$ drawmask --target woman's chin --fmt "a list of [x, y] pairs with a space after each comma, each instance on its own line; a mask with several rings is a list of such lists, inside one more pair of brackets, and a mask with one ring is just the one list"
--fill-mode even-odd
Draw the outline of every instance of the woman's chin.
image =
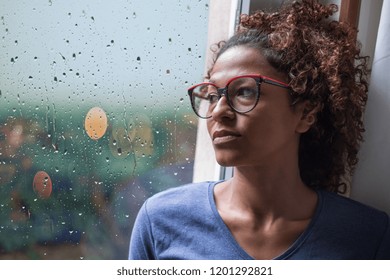
[[237, 159], [228, 157], [216, 157], [216, 160], [219, 165], [223, 167], [229, 167], [236, 166], [237, 164]]

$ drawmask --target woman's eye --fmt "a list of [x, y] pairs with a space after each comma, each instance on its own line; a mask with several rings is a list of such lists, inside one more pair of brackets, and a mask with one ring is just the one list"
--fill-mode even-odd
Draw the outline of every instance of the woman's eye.
[[218, 98], [219, 99], [217, 94], [215, 93], [212, 93], [208, 94], [207, 98], [210, 103], [214, 103], [218, 102]]
[[255, 90], [251, 88], [241, 88], [236, 91], [235, 96], [239, 98], [248, 98], [246, 99], [255, 98], [256, 96], [256, 90]]

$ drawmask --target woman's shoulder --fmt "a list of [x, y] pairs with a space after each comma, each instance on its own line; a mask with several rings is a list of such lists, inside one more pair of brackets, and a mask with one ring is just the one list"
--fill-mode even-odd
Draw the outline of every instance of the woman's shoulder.
[[191, 209], [195, 209], [196, 207], [200, 207], [208, 202], [208, 198], [209, 188], [211, 184], [214, 184], [214, 182], [202, 182], [198, 183], [192, 183], [176, 187], [173, 187], [160, 192], [152, 196], [146, 200], [145, 205], [147, 211], [149, 215], [171, 212], [179, 213], [184, 211], [185, 212]]
[[179, 202], [186, 198], [190, 198], [194, 199], [199, 196], [203, 196], [205, 193], [207, 194], [209, 186], [215, 182], [200, 182], [198, 183], [191, 183], [175, 187], [169, 188], [157, 193], [149, 198], [148, 201], [153, 202], [162, 200], [166, 201], [171, 200], [174, 202]]
[[368, 235], [376, 235], [381, 238], [385, 232], [389, 230], [390, 224], [390, 218], [385, 212], [363, 203], [347, 197], [325, 191], [320, 191], [321, 201], [322, 199], [321, 219], [327, 224], [334, 226], [337, 224], [337, 227], [341, 230], [349, 231], [354, 229], [361, 234], [365, 233]]
[[335, 213], [339, 214], [338, 216], [342, 217], [352, 213], [352, 217], [348, 217], [349, 219], [354, 217], [357, 219], [361, 219], [367, 217], [374, 220], [379, 219], [383, 221], [384, 220], [388, 219], [388, 215], [383, 211], [377, 209], [373, 207], [353, 199], [342, 195], [325, 191], [320, 191], [324, 205], [324, 211], [331, 213]]
[[290, 258], [301, 259], [390, 259], [390, 221], [389, 217], [386, 213], [375, 208], [344, 196], [322, 190], [317, 191], [319, 199], [317, 210], [308, 229], [302, 237], [303, 242], [298, 244], [298, 249], [294, 248], [294, 252]]

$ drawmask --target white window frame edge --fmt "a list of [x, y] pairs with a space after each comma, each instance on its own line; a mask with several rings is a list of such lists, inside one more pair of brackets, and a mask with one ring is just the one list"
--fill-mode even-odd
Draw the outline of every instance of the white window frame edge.
[[[212, 60], [212, 54], [210, 50], [210, 46], [222, 40], [225, 40], [234, 34], [238, 21], [238, 17], [242, 11], [243, 3], [247, 6], [248, 12], [250, 0], [210, 0], [209, 9], [208, 36], [205, 69], [205, 74]], [[193, 182], [214, 181], [228, 178], [232, 176], [233, 168], [229, 167], [230, 168], [221, 167], [216, 161], [211, 141], [207, 131], [206, 121], [199, 118], [197, 134], [193, 177]]]

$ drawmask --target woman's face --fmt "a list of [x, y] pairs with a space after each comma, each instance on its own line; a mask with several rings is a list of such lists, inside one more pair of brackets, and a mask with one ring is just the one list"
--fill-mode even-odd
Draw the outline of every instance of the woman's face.
[[[260, 98], [256, 107], [248, 113], [236, 113], [229, 107], [224, 96], [220, 99], [212, 112], [212, 117], [207, 120], [207, 126], [213, 145], [218, 163], [224, 166], [263, 166], [271, 164], [282, 164], [292, 157], [298, 157], [299, 136], [302, 131], [301, 121], [302, 117], [302, 110], [291, 106], [291, 100], [287, 89], [268, 84], [262, 83], [260, 90]], [[220, 88], [225, 87], [227, 82], [234, 77], [247, 74], [260, 74], [287, 83], [286, 77], [272, 68], [259, 51], [248, 47], [240, 46], [231, 48], [220, 55], [210, 74], [210, 81]]]

